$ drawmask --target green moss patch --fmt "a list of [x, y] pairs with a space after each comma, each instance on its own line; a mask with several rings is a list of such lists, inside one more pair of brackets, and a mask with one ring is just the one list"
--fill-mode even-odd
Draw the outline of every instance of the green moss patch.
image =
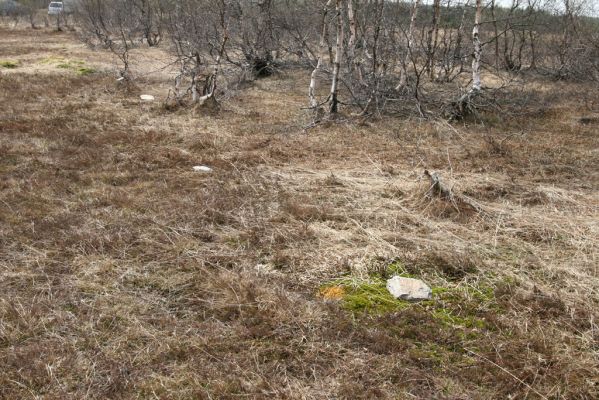
[[340, 298], [344, 308], [354, 313], [361, 313], [365, 312], [375, 314], [386, 313], [396, 311], [409, 306], [407, 302], [395, 299], [387, 290], [385, 280], [381, 278], [371, 278], [366, 280], [358, 279], [354, 279], [347, 277], [330, 282], [323, 286], [324, 288], [331, 287], [337, 287], [342, 288], [344, 295]]
[[337, 288], [344, 294], [340, 298], [344, 309], [356, 313], [383, 314], [403, 309], [410, 306], [409, 302], [396, 299], [390, 294], [386, 288], [386, 280], [391, 277], [397, 275], [405, 277], [412, 277], [406, 271], [401, 261], [397, 260], [386, 265], [377, 267], [364, 278], [346, 277], [325, 283], [320, 289], [321, 293], [329, 288]]
[[80, 75], [88, 75], [96, 72], [95, 69], [88, 67], [80, 67], [75, 71]]
[[70, 70], [82, 76], [91, 74], [97, 71], [89, 66], [86, 66], [84, 61], [76, 60], [70, 60], [58, 57], [49, 57], [39, 62], [42, 64], [48, 64], [55, 65], [56, 68]]
[[19, 62], [18, 61], [8, 60], [0, 60], [0, 67], [8, 69], [14, 69], [18, 67], [19, 66]]
[[455, 314], [450, 311], [450, 310], [442, 308], [436, 308], [432, 310], [432, 314], [435, 319], [440, 322], [447, 326], [453, 326], [469, 328], [477, 328], [482, 329], [486, 327], [484, 320], [473, 316], [468, 315], [463, 317]]
[[484, 317], [491, 313], [501, 313], [501, 309], [496, 299], [493, 287], [481, 283], [471, 284], [466, 283], [456, 284], [450, 283], [446, 286], [432, 286], [432, 299], [420, 302], [411, 302], [395, 299], [386, 288], [387, 279], [396, 275], [415, 278], [419, 277], [408, 273], [401, 261], [394, 261], [383, 268], [379, 268], [364, 278], [360, 278], [348, 276], [328, 282], [321, 286], [320, 292], [331, 292], [330, 288], [335, 288], [336, 298], [341, 303], [342, 307], [356, 315], [379, 315], [392, 313], [407, 309], [427, 315], [444, 327], [476, 329], [487, 329], [488, 325]]
[[61, 57], [51, 56], [50, 56], [39, 61], [40, 64], [50, 65], [53, 64], [65, 63], [67, 60]]

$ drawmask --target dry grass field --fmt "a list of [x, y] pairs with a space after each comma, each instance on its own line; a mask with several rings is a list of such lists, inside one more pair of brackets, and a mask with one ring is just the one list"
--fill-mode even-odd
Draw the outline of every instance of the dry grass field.
[[[481, 122], [458, 123], [389, 117], [358, 123], [325, 124], [305, 132], [308, 72], [287, 71], [254, 82], [225, 100], [219, 112], [187, 109], [167, 111], [161, 101], [140, 104], [139, 94], [148, 93], [164, 101], [171, 83], [166, 71], [135, 56], [139, 88], [128, 93], [117, 86], [109, 54], [81, 46], [71, 32], [0, 28], [0, 205], [0, 398], [5, 399], [515, 399], [598, 399], [599, 384], [599, 88], [560, 82], [538, 82], [531, 107], [519, 116], [486, 115]], [[433, 286], [433, 300], [414, 304], [393, 300], [384, 290], [384, 279], [394, 274], [418, 277]], [[454, 192], [478, 205], [477, 209], [429, 197], [424, 169], [437, 171]], [[193, 172], [194, 165], [209, 165], [213, 173]]]

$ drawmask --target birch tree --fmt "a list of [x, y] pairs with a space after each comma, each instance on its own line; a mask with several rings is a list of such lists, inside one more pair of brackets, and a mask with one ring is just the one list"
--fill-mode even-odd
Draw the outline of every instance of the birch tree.
[[427, 68], [429, 75], [430, 80], [434, 80], [436, 76], [435, 69], [435, 54], [437, 47], [439, 26], [440, 14], [440, 4], [441, 0], [433, 0], [433, 15], [431, 25], [428, 32], [427, 39]]
[[328, 18], [328, 12], [333, 0], [327, 0], [322, 9], [321, 30], [318, 51], [318, 57], [316, 65], [312, 71], [311, 76], [308, 95], [309, 97], [310, 106], [314, 111], [318, 113], [319, 104], [316, 93], [318, 85], [318, 76], [322, 73], [324, 66], [323, 67], [324, 62], [325, 52]]
[[[437, 81], [442, 82], [450, 82], [460, 75], [464, 70], [464, 63], [465, 57], [463, 49], [463, 44], [465, 27], [466, 15], [469, 3], [467, 0], [461, 7], [461, 16], [459, 20], [459, 24], [457, 28], [448, 25], [444, 26], [441, 30], [438, 49], [441, 58], [440, 69], [437, 77]], [[448, 2], [447, 6], [448, 12], [452, 2]], [[452, 7], [458, 8], [458, 3]]]
[[343, 52], [344, 34], [344, 30], [342, 12], [342, 0], [336, 0], [336, 32], [335, 55], [333, 66], [329, 104], [329, 113], [334, 114], [338, 112], [338, 96], [339, 76], [342, 56]]
[[396, 90], [398, 91], [405, 87], [407, 83], [407, 66], [409, 61], [413, 46], [414, 32], [416, 24], [416, 20], [418, 12], [419, 5], [421, 0], [413, 0], [412, 5], [411, 11], [410, 22], [408, 30], [406, 34], [406, 42], [407, 48], [401, 64], [400, 65], [400, 77], [398, 85], [396, 86]]
[[472, 114], [476, 112], [476, 107], [474, 103], [476, 99], [480, 94], [482, 89], [481, 74], [482, 45], [480, 39], [480, 33], [482, 10], [482, 0], [476, 0], [475, 7], [474, 23], [472, 30], [472, 42], [473, 46], [472, 59], [472, 83], [470, 89], [454, 103], [454, 109], [450, 118], [461, 118], [469, 114]]
[[19, 2], [24, 8], [29, 20], [32, 29], [37, 29], [36, 21], [36, 17], [39, 10], [43, 8], [47, 5], [47, 2], [43, 0], [23, 0]]
[[[119, 60], [119, 77], [127, 83], [131, 80], [129, 55], [131, 49], [135, 47], [136, 40], [139, 36], [138, 21], [133, 3], [127, 0], [79, 0], [78, 7], [79, 23], [82, 28], [83, 38], [89, 45], [100, 45], [110, 50]], [[59, 21], [61, 14], [57, 15]]]
[[477, 92], [481, 90], [481, 69], [482, 47], [480, 37], [480, 32], [482, 9], [482, 0], [476, 0], [476, 8], [475, 15], [474, 24], [472, 32], [473, 52], [472, 69], [472, 83], [471, 92]]
[[356, 61], [355, 55], [355, 51], [357, 36], [357, 17], [355, 12], [354, 1], [356, 0], [347, 0], [347, 6], [349, 29], [349, 35], [347, 47], [348, 65], [350, 68], [350, 72], [352, 71]]
[[174, 93], [177, 104], [182, 105], [186, 97], [192, 105], [202, 105], [208, 103], [217, 104], [217, 92], [223, 64], [226, 58], [227, 49], [230, 41], [231, 5], [224, 0], [207, 1], [203, 0], [184, 0], [178, 2], [169, 20], [169, 36], [173, 42], [174, 54], [181, 70], [175, 79]]

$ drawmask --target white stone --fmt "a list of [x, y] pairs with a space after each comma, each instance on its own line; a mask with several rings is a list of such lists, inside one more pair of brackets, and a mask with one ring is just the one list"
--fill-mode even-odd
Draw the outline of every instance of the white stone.
[[194, 166], [193, 169], [194, 171], [199, 172], [212, 172], [212, 168], [205, 166]]
[[140, 99], [143, 101], [154, 101], [155, 99], [155, 97], [151, 95], [140, 95]]
[[395, 276], [387, 281], [387, 289], [395, 298], [404, 300], [413, 301], [426, 300], [431, 298], [432, 294], [431, 288], [422, 281], [417, 279], [400, 277], [401, 276]]

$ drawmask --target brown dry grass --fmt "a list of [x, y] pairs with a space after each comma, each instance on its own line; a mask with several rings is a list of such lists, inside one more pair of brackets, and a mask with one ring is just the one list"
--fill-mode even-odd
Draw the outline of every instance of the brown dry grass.
[[[306, 134], [302, 131], [306, 76], [301, 70], [258, 81], [229, 100], [218, 114], [206, 115], [184, 110], [166, 112], [161, 105], [141, 105], [136, 96], [118, 90], [112, 76], [100, 73], [84, 76], [38, 63], [60, 50], [60, 57], [82, 60], [101, 71], [104, 54], [80, 48], [69, 34], [1, 29], [0, 53], [21, 62], [19, 67], [0, 76], [0, 398], [283, 398], [594, 399], [598, 393], [598, 291], [599, 184], [597, 124], [577, 124], [577, 118], [593, 114], [579, 100], [581, 87], [559, 83], [537, 100], [546, 105], [537, 114], [520, 119], [486, 115], [483, 124], [458, 125], [387, 118], [361, 126], [341, 124], [319, 127]], [[433, 306], [409, 307], [386, 313], [352, 313], [322, 294], [322, 284], [342, 276], [362, 279], [399, 260], [409, 274], [417, 275], [452, 295], [436, 299]], [[436, 169], [455, 190], [480, 204], [485, 213], [463, 213], [440, 199], [427, 199], [423, 168]], [[139, 80], [139, 89], [162, 97], [168, 91], [167, 75], [153, 75]], [[195, 174], [192, 165], [212, 165], [213, 174]]]

